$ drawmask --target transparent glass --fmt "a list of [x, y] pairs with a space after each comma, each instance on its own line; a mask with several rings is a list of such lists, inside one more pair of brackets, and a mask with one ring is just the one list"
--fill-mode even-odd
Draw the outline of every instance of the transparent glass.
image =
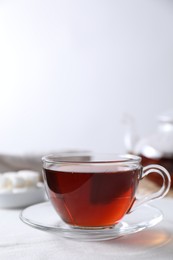
[[[158, 125], [155, 132], [147, 137], [138, 140], [134, 146], [133, 150], [134, 154], [138, 155], [142, 157], [142, 162], [143, 166], [146, 166], [152, 164], [158, 164], [162, 166], [167, 169], [170, 175], [172, 184], [171, 186], [173, 189], [173, 114], [169, 113], [167, 114], [163, 114], [163, 115], [159, 117]], [[159, 175], [153, 174], [148, 177], [152, 181], [156, 184], [160, 186], [162, 185], [162, 180], [163, 179], [159, 178]]]
[[23, 210], [20, 215], [20, 219], [26, 224], [34, 228], [44, 231], [50, 232], [59, 237], [63, 237], [67, 238], [74, 239], [81, 241], [92, 241], [107, 240], [117, 238], [139, 232], [146, 229], [154, 226], [160, 222], [163, 218], [163, 215], [160, 210], [150, 205], [145, 204], [134, 211], [130, 214], [126, 214], [122, 220], [116, 225], [111, 228], [102, 229], [98, 230], [90, 229], [91, 230], [86, 229], [82, 229], [74, 228], [64, 223], [54, 210], [50, 202], [47, 202], [33, 205]]
[[[135, 211], [140, 206], [156, 199], [163, 198], [169, 190], [170, 186], [170, 176], [168, 172], [164, 167], [157, 165], [150, 165], [143, 168], [141, 165], [141, 157], [127, 154], [123, 155], [115, 154], [110, 154], [72, 153], [68, 153], [62, 156], [54, 154], [48, 155], [42, 158], [43, 164], [43, 177], [46, 190], [51, 203], [58, 215], [66, 224], [75, 229], [86, 230], [101, 230], [115, 227], [125, 216], [127, 214]], [[161, 176], [162, 178], [162, 185], [157, 192], [154, 192], [141, 198], [137, 198], [137, 189], [141, 179], [153, 172]]]

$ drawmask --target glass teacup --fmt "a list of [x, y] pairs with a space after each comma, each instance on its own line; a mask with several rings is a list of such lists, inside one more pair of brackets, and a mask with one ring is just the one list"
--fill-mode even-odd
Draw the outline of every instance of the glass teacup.
[[[105, 154], [90, 154], [78, 155], [72, 154], [67, 154], [61, 158], [59, 155], [54, 154], [48, 155], [42, 158], [43, 164], [43, 178], [48, 196], [54, 208], [63, 221], [72, 227], [86, 229], [101, 229], [113, 227], [128, 213], [136, 209], [140, 205], [165, 196], [169, 190], [170, 186], [170, 176], [168, 172], [164, 167], [157, 165], [151, 165], [143, 168], [141, 164], [141, 158], [133, 155]], [[139, 199], [136, 196], [139, 182], [144, 177], [153, 172], [162, 176], [163, 180], [162, 186], [158, 191]]]

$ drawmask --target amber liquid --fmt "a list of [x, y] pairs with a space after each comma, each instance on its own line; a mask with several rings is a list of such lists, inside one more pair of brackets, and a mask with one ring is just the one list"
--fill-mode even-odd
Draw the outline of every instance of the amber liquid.
[[[142, 165], [145, 166], [152, 164], [158, 164], [166, 168], [168, 171], [170, 175], [171, 179], [171, 188], [173, 188], [173, 156], [172, 158], [168, 158], [164, 157], [157, 159], [152, 158], [148, 158], [144, 156], [141, 156], [142, 160]], [[163, 182], [163, 181], [162, 177], [158, 174], [156, 173], [152, 173], [147, 176], [150, 180], [160, 186], [162, 186]]]
[[138, 183], [140, 173], [140, 169], [130, 170], [125, 170], [117, 172], [89, 173], [55, 171], [53, 170], [44, 169], [44, 175], [47, 185], [47, 191], [50, 199], [55, 209], [63, 220], [70, 225], [84, 227], [100, 227], [111, 226], [119, 221], [129, 209], [133, 201]]

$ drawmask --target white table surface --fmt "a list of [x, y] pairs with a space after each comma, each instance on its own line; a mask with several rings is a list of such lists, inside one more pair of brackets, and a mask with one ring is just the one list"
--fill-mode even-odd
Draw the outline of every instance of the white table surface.
[[54, 234], [32, 228], [23, 223], [19, 218], [20, 210], [10, 210], [0, 209], [0, 259], [3, 260], [9, 259], [18, 260], [22, 259], [29, 260], [45, 260], [49, 259], [74, 260], [83, 259], [96, 260], [109, 259], [113, 260], [120, 259], [139, 259], [137, 260], [147, 259], [158, 260], [173, 259], [173, 198], [167, 198], [155, 202], [152, 204], [164, 212], [164, 219], [156, 226], [138, 233], [117, 239], [99, 242], [86, 242], [76, 241], [65, 238], [61, 238]]

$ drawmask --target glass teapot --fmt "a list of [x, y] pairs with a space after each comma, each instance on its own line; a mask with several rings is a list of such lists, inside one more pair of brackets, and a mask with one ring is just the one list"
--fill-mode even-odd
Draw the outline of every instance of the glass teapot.
[[[126, 121], [127, 126], [128, 126], [124, 141], [125, 141], [125, 145], [127, 152], [141, 156], [143, 166], [150, 164], [159, 164], [166, 168], [170, 174], [172, 183], [171, 187], [173, 188], [173, 111], [162, 114], [158, 118], [158, 125], [155, 133], [147, 137], [140, 139], [137, 135], [135, 129], [135, 125], [133, 119], [129, 117]], [[150, 177], [150, 179], [160, 186], [162, 182], [162, 178], [158, 178], [158, 174], [157, 176], [153, 173]]]

